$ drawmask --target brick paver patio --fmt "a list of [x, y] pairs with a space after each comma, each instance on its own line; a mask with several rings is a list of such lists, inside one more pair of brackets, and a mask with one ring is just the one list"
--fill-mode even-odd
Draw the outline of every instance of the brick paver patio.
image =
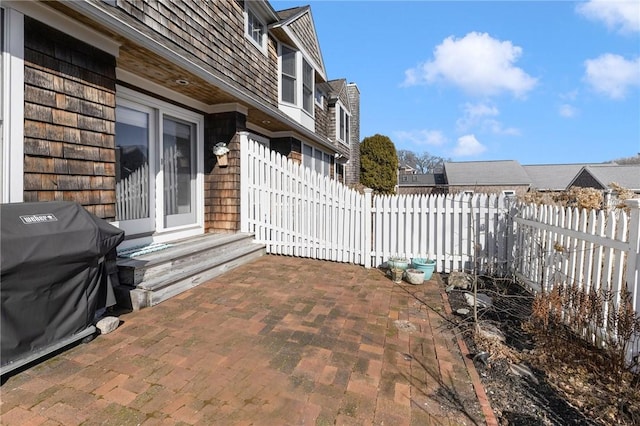
[[1, 388], [1, 425], [188, 425], [462, 425], [494, 423], [472, 364], [461, 355], [457, 341], [444, 320], [443, 287], [437, 276], [422, 286], [394, 285], [381, 271], [345, 264], [278, 256], [265, 256], [157, 306], [119, 316], [122, 322], [118, 330], [75, 347], [6, 379]]

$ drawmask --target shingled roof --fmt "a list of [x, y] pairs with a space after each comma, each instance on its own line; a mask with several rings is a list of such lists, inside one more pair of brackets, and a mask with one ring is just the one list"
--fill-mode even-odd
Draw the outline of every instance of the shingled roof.
[[522, 166], [516, 160], [500, 160], [498, 161], [447, 162], [444, 163], [444, 168], [447, 181], [450, 186], [489, 185], [530, 185], [531, 179]]
[[581, 169], [590, 164], [555, 164], [525, 165], [522, 166], [531, 179], [531, 185], [533, 189], [544, 191], [562, 191], [566, 189]]
[[589, 165], [584, 167], [570, 183], [569, 186], [573, 186], [573, 184], [586, 175], [590, 175], [603, 189], [609, 188], [611, 183], [616, 183], [625, 188], [636, 192], [640, 191], [640, 165], [619, 165], [604, 164], [600, 165]]

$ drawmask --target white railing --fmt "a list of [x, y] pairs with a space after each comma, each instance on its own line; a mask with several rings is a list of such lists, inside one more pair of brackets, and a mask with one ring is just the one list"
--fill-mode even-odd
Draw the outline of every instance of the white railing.
[[148, 164], [144, 163], [143, 165], [134, 171], [126, 178], [116, 183], [116, 220], [127, 220], [145, 218], [149, 216], [149, 195], [148, 191], [149, 185], [149, 173]]

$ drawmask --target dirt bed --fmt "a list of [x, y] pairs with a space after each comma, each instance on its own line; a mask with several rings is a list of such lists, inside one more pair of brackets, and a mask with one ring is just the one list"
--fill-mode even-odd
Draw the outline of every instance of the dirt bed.
[[[465, 299], [464, 290], [456, 289], [447, 292], [453, 312], [452, 325], [465, 340], [499, 423], [503, 425], [640, 425], [640, 384], [637, 376], [626, 372], [613, 373], [607, 368], [610, 364], [603, 352], [590, 347], [567, 333], [559, 333], [554, 336], [541, 336], [531, 321], [533, 297], [519, 285], [511, 281], [482, 278], [478, 280], [478, 291], [491, 297], [492, 307], [479, 309], [478, 322], [482, 328], [491, 332], [481, 337], [474, 330], [473, 310]], [[464, 309], [470, 309], [469, 315], [464, 313]], [[446, 285], [449, 277], [443, 276]]]

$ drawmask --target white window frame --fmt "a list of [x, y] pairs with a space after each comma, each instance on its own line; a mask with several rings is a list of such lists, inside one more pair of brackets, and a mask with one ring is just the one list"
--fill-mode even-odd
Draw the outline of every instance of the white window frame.
[[[250, 8], [250, 2], [246, 1], [245, 4], [244, 17], [245, 37], [264, 54], [267, 55], [267, 26], [255, 11]], [[256, 23], [258, 24], [260, 32], [259, 40], [257, 40], [255, 36], [256, 28]]]
[[338, 101], [336, 104], [336, 127], [336, 140], [340, 141], [343, 144], [348, 146], [350, 139], [350, 115], [347, 110], [342, 103]]
[[[279, 42], [278, 49], [278, 90], [279, 108], [286, 114], [311, 131], [315, 131], [315, 108], [314, 104], [315, 90], [315, 75], [316, 71], [312, 61], [308, 59], [303, 52], [293, 47]], [[292, 64], [295, 75], [284, 72], [283, 61], [284, 54], [291, 54]], [[294, 99], [284, 99], [285, 81], [292, 84]], [[312, 86], [308, 87], [304, 83], [305, 77], [305, 66], [308, 66], [307, 71], [308, 82]]]
[[322, 108], [323, 106], [324, 97], [324, 93], [319, 89], [317, 85], [316, 85], [314, 98], [316, 105], [317, 105]]
[[1, 107], [0, 162], [2, 184], [0, 188], [2, 203], [22, 202], [24, 191], [24, 36], [24, 14], [10, 8], [2, 8], [4, 12], [3, 21], [1, 26], [4, 46], [1, 53], [2, 67], [0, 81], [2, 85], [0, 99], [2, 103]]
[[[303, 57], [301, 63], [302, 61], [302, 77], [301, 81], [302, 85], [302, 109], [306, 112], [311, 116], [314, 116], [314, 103], [315, 75], [315, 71], [312, 65]], [[310, 84], [309, 88], [305, 81], [308, 77]], [[305, 106], [305, 102], [308, 102], [308, 110]], [[310, 75], [307, 75], [307, 71], [308, 71]]]
[[514, 190], [505, 190], [501, 191], [502, 195], [509, 197], [517, 196], [516, 195], [516, 191]]
[[[332, 168], [331, 160], [332, 156], [327, 152], [310, 145], [302, 143], [302, 164], [306, 167], [315, 172], [323, 176], [331, 176]], [[320, 170], [318, 170], [318, 164], [316, 164], [317, 160], [320, 160]], [[309, 151], [307, 150], [311, 149], [311, 154], [306, 154], [305, 151]], [[328, 163], [325, 159], [329, 159]]]
[[[298, 68], [298, 57], [299, 53], [294, 49], [285, 45], [281, 45], [280, 49], [279, 62], [280, 74], [279, 72], [280, 81], [279, 79], [280, 84], [279, 97], [281, 102], [297, 106], [299, 98], [298, 91], [299, 80], [298, 75], [299, 75]], [[295, 74], [285, 74], [282, 64], [282, 59], [284, 54], [283, 49], [287, 49], [288, 53], [293, 54], [294, 60], [294, 66]], [[293, 93], [294, 97], [293, 101], [289, 100], [285, 100], [283, 97], [283, 91], [284, 85], [281, 83], [284, 81], [285, 77], [294, 81], [294, 86]]]

